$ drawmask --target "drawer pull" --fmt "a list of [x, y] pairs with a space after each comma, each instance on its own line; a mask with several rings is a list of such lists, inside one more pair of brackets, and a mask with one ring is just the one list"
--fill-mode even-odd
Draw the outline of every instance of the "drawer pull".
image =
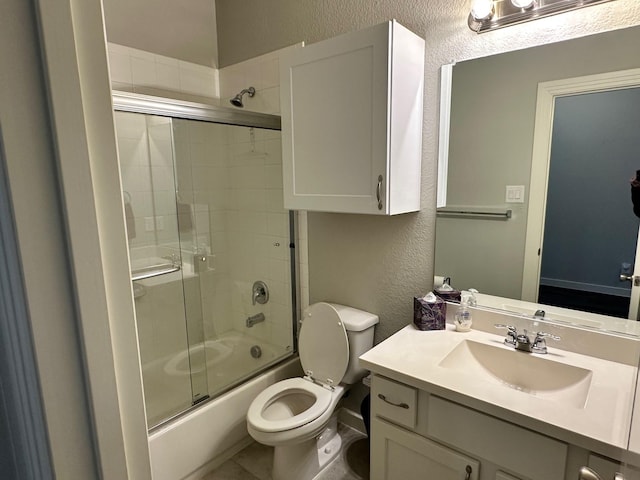
[[401, 403], [396, 403], [389, 400], [385, 397], [385, 395], [379, 393], [377, 398], [379, 398], [385, 402], [393, 406], [399, 407], [405, 409], [409, 409], [409, 405], [408, 404], [403, 402]]
[[469, 465], [467, 465], [465, 469], [466, 473], [465, 480], [470, 480], [471, 478], [472, 471], [472, 467]]

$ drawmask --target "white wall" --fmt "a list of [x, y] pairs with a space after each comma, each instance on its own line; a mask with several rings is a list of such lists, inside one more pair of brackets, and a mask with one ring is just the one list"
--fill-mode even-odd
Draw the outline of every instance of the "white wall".
[[215, 9], [215, 0], [192, 0], [186, 1], [160, 0], [103, 0], [108, 39], [112, 42], [122, 45], [152, 52], [161, 55], [209, 67], [217, 67], [217, 43]]

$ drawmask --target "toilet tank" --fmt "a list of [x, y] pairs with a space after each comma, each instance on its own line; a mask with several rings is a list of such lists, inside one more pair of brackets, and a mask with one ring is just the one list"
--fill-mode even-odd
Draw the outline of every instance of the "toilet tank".
[[367, 374], [367, 370], [361, 367], [359, 363], [359, 357], [373, 347], [374, 329], [379, 320], [378, 316], [371, 313], [346, 306], [337, 304], [330, 304], [336, 309], [345, 328], [347, 334], [349, 345], [349, 360], [347, 369], [341, 383], [352, 384], [357, 382]]

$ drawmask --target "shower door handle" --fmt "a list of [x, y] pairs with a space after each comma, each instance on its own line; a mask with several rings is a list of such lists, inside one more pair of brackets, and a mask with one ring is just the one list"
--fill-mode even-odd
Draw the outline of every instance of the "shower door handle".
[[131, 271], [131, 281], [137, 281], [176, 272], [181, 270], [181, 266], [176, 264], [162, 264]]

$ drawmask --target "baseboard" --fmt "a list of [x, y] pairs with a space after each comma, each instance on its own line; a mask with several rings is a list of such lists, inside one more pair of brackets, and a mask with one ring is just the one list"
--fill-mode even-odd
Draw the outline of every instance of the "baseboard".
[[339, 409], [338, 416], [338, 422], [355, 429], [364, 435], [366, 435], [366, 430], [362, 415], [349, 409], [343, 407]]

